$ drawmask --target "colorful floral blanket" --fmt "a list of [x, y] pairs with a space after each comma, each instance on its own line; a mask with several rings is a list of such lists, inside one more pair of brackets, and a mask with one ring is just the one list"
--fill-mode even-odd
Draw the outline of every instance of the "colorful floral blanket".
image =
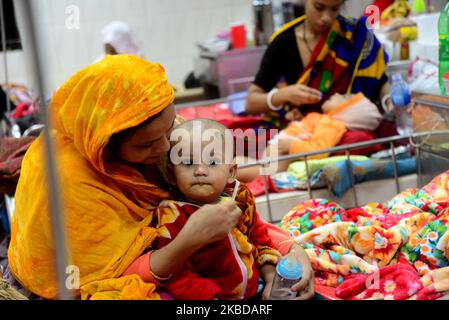
[[282, 220], [281, 227], [288, 231], [304, 247], [310, 258], [314, 269], [317, 284], [336, 287], [336, 296], [345, 299], [436, 299], [449, 296], [449, 170], [433, 179], [428, 185], [420, 189], [410, 189], [398, 195], [386, 203], [371, 203], [363, 207], [346, 210], [337, 204], [324, 199], [316, 199], [305, 202], [292, 209]]

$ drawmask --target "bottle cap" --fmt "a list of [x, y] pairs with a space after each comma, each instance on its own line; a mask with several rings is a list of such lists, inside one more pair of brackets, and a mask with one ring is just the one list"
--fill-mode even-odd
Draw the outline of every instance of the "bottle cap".
[[407, 84], [403, 79], [402, 75], [399, 73], [394, 73], [392, 76], [392, 85], [390, 93], [391, 93], [391, 100], [393, 104], [396, 108], [401, 108], [406, 107], [410, 104], [411, 100], [411, 98]]
[[402, 82], [403, 80], [402, 75], [399, 73], [394, 73], [392, 76], [392, 82]]
[[291, 256], [287, 256], [283, 258], [282, 258], [276, 267], [276, 272], [277, 270], [278, 275], [285, 279], [290, 280], [300, 279], [302, 274], [302, 267], [298, 260], [295, 257]]
[[407, 88], [403, 87], [399, 90], [399, 92], [396, 91], [394, 94], [391, 94], [391, 98], [393, 105], [397, 108], [402, 108], [407, 107], [410, 103], [411, 102], [411, 98], [410, 93], [409, 93]]

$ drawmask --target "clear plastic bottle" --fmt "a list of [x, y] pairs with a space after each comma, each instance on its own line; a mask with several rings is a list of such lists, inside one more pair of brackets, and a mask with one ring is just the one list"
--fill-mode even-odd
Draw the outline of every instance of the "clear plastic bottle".
[[400, 135], [410, 135], [413, 131], [412, 120], [411, 115], [408, 109], [409, 109], [411, 98], [409, 90], [407, 83], [403, 79], [401, 73], [396, 73], [392, 75], [392, 84], [390, 94], [392, 103], [394, 107], [394, 111], [396, 120], [396, 127]]
[[274, 0], [272, 4], [273, 15], [274, 29], [276, 32], [284, 23], [282, 12], [282, 5], [281, 0]]
[[439, 82], [440, 90], [442, 95], [447, 96], [447, 94], [443, 79], [444, 75], [449, 72], [449, 3], [448, 1], [443, 10], [441, 11], [438, 23], [439, 41]]
[[291, 287], [295, 284], [300, 281], [302, 274], [302, 267], [295, 254], [291, 253], [281, 259], [278, 264], [276, 268], [276, 274], [274, 278], [270, 294], [270, 300], [289, 300], [294, 298], [297, 296], [297, 292], [291, 291]]

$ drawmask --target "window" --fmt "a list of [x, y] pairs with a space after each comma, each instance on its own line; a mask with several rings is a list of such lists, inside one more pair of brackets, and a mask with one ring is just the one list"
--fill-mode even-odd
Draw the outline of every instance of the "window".
[[[22, 49], [20, 38], [16, 22], [14, 9], [13, 0], [0, 0], [3, 4], [5, 28], [6, 40], [6, 44], [7, 50], [15, 50]], [[0, 33], [0, 51], [4, 50], [3, 49], [3, 40]], [[2, 26], [0, 24], [0, 31]]]

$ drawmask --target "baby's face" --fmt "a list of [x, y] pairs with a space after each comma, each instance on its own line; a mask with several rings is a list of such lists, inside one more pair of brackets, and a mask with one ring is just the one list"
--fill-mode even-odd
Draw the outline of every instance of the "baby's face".
[[[190, 135], [191, 140], [191, 144], [184, 144], [179, 153], [181, 163], [173, 166], [174, 179], [179, 189], [188, 201], [200, 205], [216, 202], [219, 198], [228, 183], [233, 183], [236, 171], [236, 167], [235, 163], [226, 163], [225, 148], [219, 148], [208, 153], [210, 149], [206, 149], [210, 144], [210, 142], [201, 141], [201, 139], [196, 139], [200, 141], [194, 141], [192, 135]], [[195, 156], [195, 151], [201, 153], [200, 156]], [[182, 145], [184, 142], [177, 142]], [[197, 150], [193, 149], [196, 145]], [[187, 146], [191, 147], [189, 151]]]

